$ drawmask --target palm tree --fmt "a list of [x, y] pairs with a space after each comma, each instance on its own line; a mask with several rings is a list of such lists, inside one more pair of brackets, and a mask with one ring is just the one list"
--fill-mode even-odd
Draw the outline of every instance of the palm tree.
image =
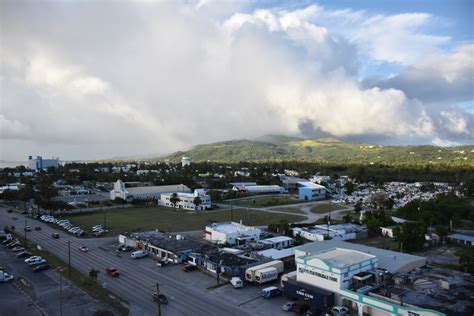
[[202, 203], [202, 201], [200, 197], [198, 196], [196, 196], [193, 201], [193, 203], [195, 206], [197, 213], [198, 211], [199, 204], [200, 206]]
[[178, 194], [177, 193], [173, 193], [170, 198], [170, 202], [172, 203], [174, 211], [176, 210], [176, 206], [181, 200], [178, 196]]

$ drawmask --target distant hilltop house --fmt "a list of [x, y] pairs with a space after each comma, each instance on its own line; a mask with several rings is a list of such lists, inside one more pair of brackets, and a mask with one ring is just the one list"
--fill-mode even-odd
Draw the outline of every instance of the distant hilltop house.
[[183, 156], [181, 160], [182, 167], [189, 166], [191, 163], [191, 158], [187, 156]]
[[34, 159], [31, 155], [28, 158], [28, 165], [29, 169], [38, 171], [39, 170], [47, 169], [51, 167], [56, 168], [60, 167], [59, 166], [59, 158], [45, 159], [42, 158], [42, 156], [38, 156]]
[[177, 192], [186, 193], [190, 193], [191, 189], [185, 185], [182, 184], [178, 185], [151, 186], [145, 186], [125, 187], [125, 183], [118, 179], [114, 184], [114, 188], [110, 192], [110, 199], [115, 200], [116, 198], [120, 198], [126, 200], [130, 198], [145, 199], [153, 199], [159, 200], [162, 193], [172, 193]]
[[[175, 192], [171, 193], [162, 193], [159, 200], [159, 205], [170, 207], [174, 207], [182, 209], [193, 210], [205, 210], [211, 208], [211, 199], [209, 195], [206, 195], [203, 189], [197, 189], [192, 193]], [[172, 200], [173, 194], [176, 194], [176, 197], [179, 199], [175, 205], [173, 205]], [[196, 198], [199, 198], [200, 203], [196, 203]]]
[[326, 187], [323, 186], [312, 182], [306, 181], [301, 181], [297, 183], [298, 185], [298, 195], [300, 200], [305, 200], [309, 201], [314, 200], [320, 200], [325, 198], [326, 196]]

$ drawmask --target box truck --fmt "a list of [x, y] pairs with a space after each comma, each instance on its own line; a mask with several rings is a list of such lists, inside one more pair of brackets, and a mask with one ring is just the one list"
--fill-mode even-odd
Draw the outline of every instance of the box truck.
[[284, 268], [283, 262], [280, 260], [273, 260], [275, 261], [266, 262], [266, 263], [247, 268], [245, 272], [245, 279], [250, 282], [254, 282], [255, 280], [255, 272], [262, 269], [267, 268], [273, 267], [277, 269], [277, 274], [282, 273]]

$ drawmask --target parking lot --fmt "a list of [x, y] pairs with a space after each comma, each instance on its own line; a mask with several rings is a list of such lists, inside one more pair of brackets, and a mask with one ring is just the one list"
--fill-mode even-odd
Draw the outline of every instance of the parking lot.
[[102, 309], [110, 309], [88, 295], [80, 289], [63, 279], [61, 281], [61, 300], [60, 297], [60, 286], [59, 273], [50, 270], [34, 273], [28, 265], [24, 263], [24, 259], [20, 259], [16, 257], [16, 253], [14, 253], [4, 245], [0, 245], [0, 266], [4, 268], [7, 273], [14, 276], [14, 280], [7, 283], [0, 283], [0, 315], [60, 315], [61, 303], [63, 307], [63, 311], [65, 315], [91, 315], [95, 310]]

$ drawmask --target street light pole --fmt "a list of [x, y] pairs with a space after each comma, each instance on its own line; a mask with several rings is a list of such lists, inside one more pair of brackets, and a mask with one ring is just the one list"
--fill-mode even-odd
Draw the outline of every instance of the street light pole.
[[68, 239], [68, 275], [70, 282], [71, 280], [71, 255], [70, 246], [70, 242]]
[[24, 233], [25, 244], [25, 248], [27, 248], [28, 244], [27, 237], [27, 232], [26, 228], [27, 224], [27, 220], [25, 220]]
[[160, 294], [159, 284], [157, 281], [156, 286], [157, 290], [157, 294], [158, 310], [158, 316], [161, 316], [161, 309]]
[[60, 304], [60, 316], [64, 315], [63, 314], [62, 309], [62, 280], [61, 270], [59, 270], [59, 284], [60, 290], [59, 294]]

